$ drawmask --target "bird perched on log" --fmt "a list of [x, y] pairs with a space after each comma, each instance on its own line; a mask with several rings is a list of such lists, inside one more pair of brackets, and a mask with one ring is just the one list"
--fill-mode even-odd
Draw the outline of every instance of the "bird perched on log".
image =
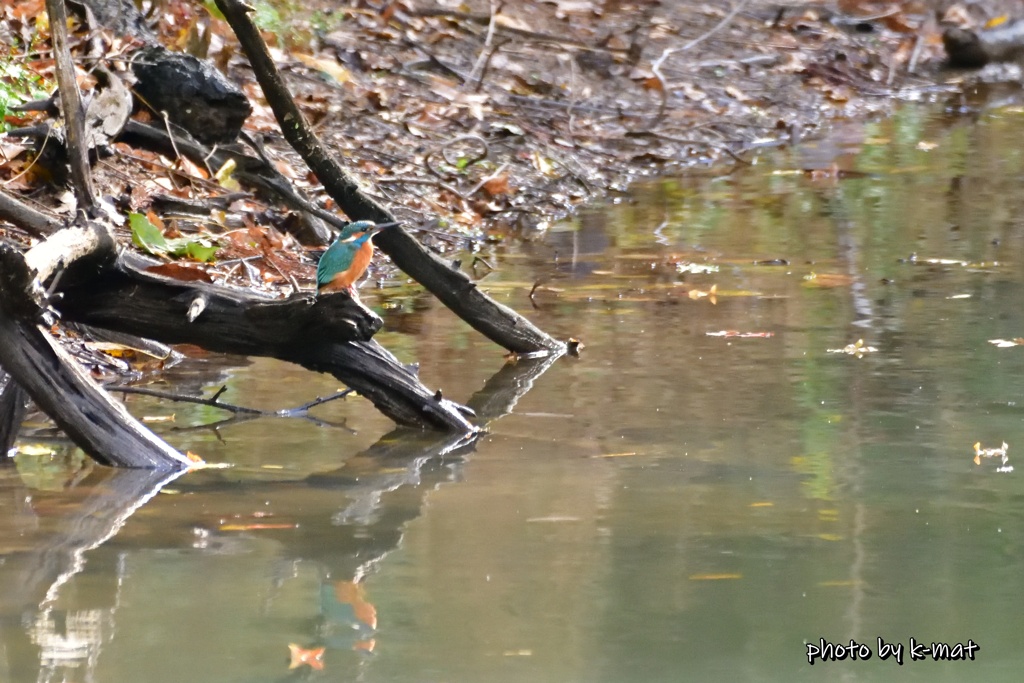
[[364, 275], [373, 255], [372, 237], [382, 229], [398, 225], [396, 222], [380, 224], [369, 221], [356, 221], [345, 226], [338, 237], [322, 255], [317, 268], [317, 294], [345, 290], [353, 297], [357, 296], [354, 286]]

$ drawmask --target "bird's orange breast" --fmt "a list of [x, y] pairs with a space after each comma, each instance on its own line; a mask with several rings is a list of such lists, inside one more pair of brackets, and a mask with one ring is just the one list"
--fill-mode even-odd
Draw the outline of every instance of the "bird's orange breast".
[[367, 240], [355, 253], [351, 265], [344, 271], [334, 276], [326, 286], [321, 287], [321, 291], [336, 291], [347, 289], [360, 280], [365, 273], [371, 261], [374, 250], [371, 241]]

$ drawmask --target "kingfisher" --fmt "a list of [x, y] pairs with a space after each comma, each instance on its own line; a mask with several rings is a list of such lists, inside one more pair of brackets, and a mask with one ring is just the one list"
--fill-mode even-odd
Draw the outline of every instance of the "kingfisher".
[[382, 229], [398, 225], [397, 222], [378, 224], [371, 221], [359, 221], [350, 223], [344, 227], [338, 237], [322, 255], [317, 266], [317, 294], [345, 290], [353, 297], [357, 296], [354, 286], [364, 275], [373, 255], [372, 237]]

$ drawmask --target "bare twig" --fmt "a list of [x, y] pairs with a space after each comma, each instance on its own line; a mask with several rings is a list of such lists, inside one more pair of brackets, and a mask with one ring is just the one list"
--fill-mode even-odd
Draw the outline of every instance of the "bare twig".
[[652, 64], [652, 71], [661, 84], [661, 101], [657, 115], [651, 125], [652, 126], [662, 118], [667, 104], [668, 90], [666, 80], [661, 70], [662, 66], [667, 58], [671, 55], [689, 50], [710, 37], [728, 25], [737, 14], [748, 4], [749, 0], [737, 0], [731, 11], [725, 15], [722, 20], [708, 31], [679, 47], [666, 48], [658, 58]]
[[210, 399], [199, 397], [189, 396], [139, 387], [115, 387], [112, 391], [124, 394], [133, 394], [149, 396], [179, 402], [186, 402], [218, 408], [237, 414], [264, 415], [275, 414], [252, 408], [225, 403], [217, 399], [224, 390], [224, 386]]
[[468, 88], [477, 91], [482, 84], [482, 76], [485, 62], [489, 60], [493, 44], [497, 17], [501, 10], [503, 3], [499, 0], [490, 0], [490, 14], [487, 31], [483, 47], [466, 82]]
[[46, 0], [57, 67], [57, 75], [58, 85], [61, 96], [61, 105], [66, 127], [66, 144], [75, 196], [79, 210], [88, 211], [93, 207], [96, 195], [88, 165], [88, 152], [85, 136], [85, 114], [75, 76], [74, 65], [68, 44], [67, 24], [68, 19], [64, 0]]
[[438, 187], [452, 193], [464, 201], [468, 201], [468, 196], [452, 185], [439, 180], [426, 178], [408, 177], [385, 177], [377, 179], [377, 182], [381, 184], [420, 185], [425, 185]]
[[467, 193], [468, 198], [473, 196], [488, 182], [500, 176], [508, 167], [510, 163], [505, 162], [494, 172], [483, 179]]
[[916, 71], [918, 61], [925, 41], [923, 32], [920, 32], [916, 37], [914, 45], [908, 64], [907, 74], [914, 75]]
[[277, 415], [289, 416], [304, 415], [310, 409], [331, 401], [343, 398], [352, 393], [353, 389], [346, 389], [326, 397], [320, 397], [303, 405], [290, 409], [277, 411]]
[[226, 386], [222, 386], [211, 398], [192, 396], [139, 387], [116, 387], [111, 390], [116, 393], [142, 395], [177, 402], [197, 404], [222, 409], [238, 415], [292, 417], [306, 417], [309, 410], [322, 404], [342, 398], [354, 392], [352, 389], [346, 389], [326, 397], [319, 397], [309, 402], [292, 408], [269, 411], [222, 402], [218, 399], [226, 390]]
[[0, 191], [0, 218], [8, 221], [37, 237], [43, 237], [53, 233], [63, 227], [61, 223], [53, 218], [27, 205], [4, 192]]

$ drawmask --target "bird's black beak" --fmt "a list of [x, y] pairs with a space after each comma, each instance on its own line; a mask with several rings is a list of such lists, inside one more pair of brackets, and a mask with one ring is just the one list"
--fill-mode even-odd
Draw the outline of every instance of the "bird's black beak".
[[400, 222], [389, 222], [387, 223], [375, 224], [371, 229], [374, 234], [384, 229], [400, 225]]

